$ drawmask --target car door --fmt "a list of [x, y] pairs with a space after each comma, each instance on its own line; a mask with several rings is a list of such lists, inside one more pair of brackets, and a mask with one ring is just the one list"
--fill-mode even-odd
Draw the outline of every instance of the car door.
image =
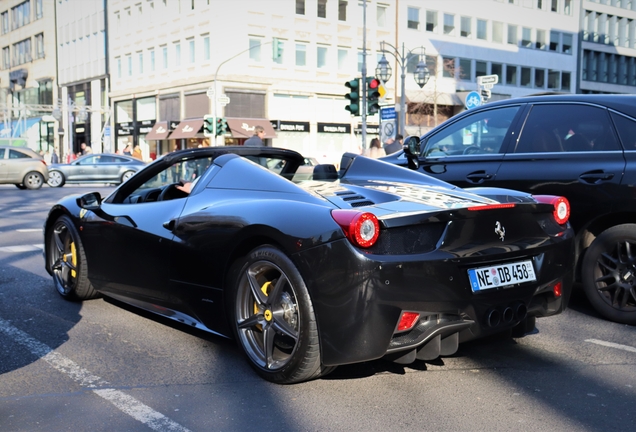
[[16, 149], [8, 149], [8, 156], [5, 161], [7, 169], [7, 172], [5, 181], [9, 183], [22, 183], [27, 172], [31, 170], [29, 168], [35, 160], [28, 154]]
[[624, 156], [626, 161], [626, 165], [622, 181], [623, 187], [621, 188], [622, 194], [614, 200], [614, 204], [612, 208], [612, 213], [625, 212], [636, 212], [636, 119], [614, 112], [610, 112], [611, 117], [615, 126], [620, 140], [624, 149]]
[[6, 160], [5, 159], [6, 149], [2, 148], [0, 148], [0, 181], [4, 182], [7, 179], [8, 175], [8, 165]]
[[70, 163], [64, 170], [67, 181], [73, 181], [77, 182], [82, 181], [89, 181], [94, 178], [93, 165], [94, 160], [96, 156], [91, 154], [90, 156], [84, 157]]
[[117, 163], [122, 159], [117, 157], [109, 155], [102, 154], [97, 157], [95, 161], [97, 169], [96, 176], [95, 180], [98, 180], [106, 182], [119, 182], [119, 174], [121, 163]]
[[522, 103], [508, 106], [477, 110], [462, 117], [442, 129], [424, 137], [423, 148], [421, 155], [418, 159], [420, 170], [439, 179], [452, 183], [461, 187], [489, 186], [496, 178], [499, 167], [503, 159], [505, 150], [515, 133], [515, 126], [523, 108]]
[[506, 154], [498, 172], [497, 185], [533, 193], [565, 196], [571, 203], [571, 222], [575, 230], [580, 230], [585, 223], [600, 215], [611, 212], [612, 203], [620, 192], [620, 185], [625, 167], [625, 160], [608, 112], [604, 107], [578, 103], [536, 103], [531, 107], [515, 146]]

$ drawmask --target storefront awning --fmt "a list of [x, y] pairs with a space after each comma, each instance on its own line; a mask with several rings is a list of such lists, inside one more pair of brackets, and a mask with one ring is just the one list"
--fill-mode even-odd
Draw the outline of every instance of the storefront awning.
[[269, 120], [265, 119], [241, 118], [227, 118], [226, 120], [233, 138], [251, 138], [254, 134], [254, 128], [257, 126], [262, 126], [265, 132], [264, 138], [276, 138], [276, 134]]
[[201, 117], [201, 119], [193, 119], [185, 120], [181, 121], [175, 130], [170, 134], [169, 139], [174, 139], [191, 138], [197, 135], [203, 125], [204, 121]]
[[170, 131], [168, 125], [167, 121], [156, 122], [155, 124], [145, 138], [147, 140], [161, 140], [166, 139]]

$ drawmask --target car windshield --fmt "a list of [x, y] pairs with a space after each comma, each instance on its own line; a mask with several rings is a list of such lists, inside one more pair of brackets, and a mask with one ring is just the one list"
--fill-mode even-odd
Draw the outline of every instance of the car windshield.
[[202, 175], [209, 167], [213, 161], [213, 156], [196, 159], [176, 162], [147, 181], [140, 186], [137, 191], [165, 186], [174, 183], [181, 183], [192, 182]]

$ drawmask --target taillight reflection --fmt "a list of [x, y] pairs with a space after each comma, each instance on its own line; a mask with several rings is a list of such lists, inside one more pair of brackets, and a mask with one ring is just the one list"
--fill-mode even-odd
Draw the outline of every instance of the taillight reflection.
[[561, 196], [541, 195], [534, 195], [533, 198], [538, 202], [548, 204], [552, 204], [554, 208], [553, 215], [557, 223], [562, 225], [567, 223], [569, 219], [570, 213], [570, 206], [569, 202], [566, 198]]

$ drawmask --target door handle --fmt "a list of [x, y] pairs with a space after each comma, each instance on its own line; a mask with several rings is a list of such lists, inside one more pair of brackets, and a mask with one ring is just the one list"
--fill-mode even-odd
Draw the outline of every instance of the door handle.
[[466, 177], [469, 182], [476, 183], [481, 183], [485, 181], [485, 180], [489, 180], [493, 178], [493, 175], [485, 172], [486, 171], [477, 171], [466, 175]]
[[599, 171], [593, 171], [585, 173], [580, 175], [579, 178], [582, 182], [592, 184], [598, 184], [604, 181], [610, 180], [614, 177], [614, 173], [607, 173], [603, 171], [597, 170]]
[[169, 221], [163, 223], [163, 227], [168, 230], [172, 232], [174, 229], [176, 223], [176, 219], [173, 219]]

